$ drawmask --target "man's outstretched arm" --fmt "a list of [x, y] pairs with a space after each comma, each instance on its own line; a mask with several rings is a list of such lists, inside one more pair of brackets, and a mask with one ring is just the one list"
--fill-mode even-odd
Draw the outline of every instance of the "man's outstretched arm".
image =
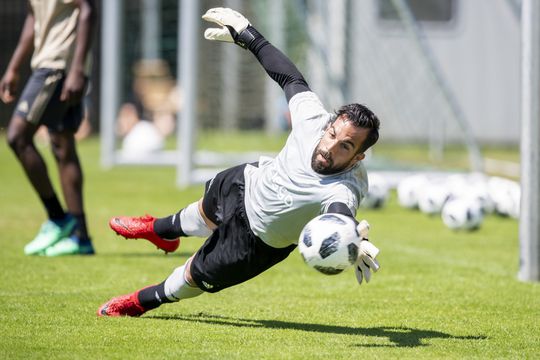
[[284, 91], [288, 102], [297, 93], [311, 90], [303, 76], [294, 64], [284, 54], [261, 35], [253, 26], [249, 25], [239, 36], [248, 36], [253, 39], [247, 46], [261, 64], [270, 77], [279, 84]]
[[251, 51], [261, 64], [270, 77], [277, 82], [284, 91], [288, 102], [297, 93], [311, 90], [303, 76], [297, 68], [284, 54], [261, 35], [248, 21], [244, 16], [233, 10], [226, 8], [215, 8], [208, 10], [203, 19], [207, 21], [215, 23], [223, 27], [221, 29], [215, 28], [205, 30], [205, 38], [218, 41], [233, 42], [242, 47]]

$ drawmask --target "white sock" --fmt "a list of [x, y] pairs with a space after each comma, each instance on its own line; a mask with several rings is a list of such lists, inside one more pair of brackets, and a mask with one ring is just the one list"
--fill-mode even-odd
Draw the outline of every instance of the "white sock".
[[203, 293], [203, 290], [199, 289], [198, 287], [194, 287], [188, 284], [188, 283], [185, 279], [185, 263], [183, 266], [176, 268], [170, 276], [165, 280], [164, 289], [166, 297], [171, 301], [178, 301], [184, 299], [195, 297]]
[[199, 211], [198, 202], [194, 202], [183, 209], [180, 213], [180, 222], [182, 231], [187, 235], [201, 237], [205, 238], [211, 235], [212, 231], [208, 227]]

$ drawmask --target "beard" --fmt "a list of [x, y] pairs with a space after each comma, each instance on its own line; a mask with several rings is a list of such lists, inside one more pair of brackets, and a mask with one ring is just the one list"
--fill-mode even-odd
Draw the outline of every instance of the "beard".
[[[324, 175], [329, 175], [339, 173], [347, 168], [347, 164], [335, 167], [334, 168], [334, 163], [332, 158], [330, 154], [321, 150], [317, 147], [313, 152], [311, 160], [311, 166], [314, 171], [319, 174]], [[321, 155], [326, 161], [326, 163], [317, 159], [318, 155]]]

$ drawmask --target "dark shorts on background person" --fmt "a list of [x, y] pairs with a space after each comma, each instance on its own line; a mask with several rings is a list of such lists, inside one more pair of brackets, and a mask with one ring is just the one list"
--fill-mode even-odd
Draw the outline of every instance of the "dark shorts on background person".
[[256, 276], [285, 259], [296, 246], [295, 244], [285, 248], [274, 248], [265, 243], [251, 231], [245, 210], [244, 199], [244, 170], [246, 163], [218, 173], [212, 180], [207, 182], [203, 203], [203, 209], [207, 217], [218, 226], [195, 255], [191, 263], [191, 275], [198, 287], [207, 292], [217, 292], [226, 288], [246, 281]]
[[34, 71], [27, 82], [16, 107], [15, 114], [22, 117], [34, 125], [45, 125], [52, 132], [60, 132], [65, 131], [76, 132], [82, 122], [83, 116], [83, 107], [82, 102], [70, 105], [66, 102], [60, 100], [61, 94], [65, 79], [65, 74], [63, 70], [51, 69], [46, 69], [42, 68]]

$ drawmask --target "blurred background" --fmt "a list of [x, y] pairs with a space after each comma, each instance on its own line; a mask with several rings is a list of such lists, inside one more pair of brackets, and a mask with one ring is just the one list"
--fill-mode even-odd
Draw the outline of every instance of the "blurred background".
[[[257, 161], [261, 154], [273, 155], [282, 148], [290, 129], [288, 107], [282, 91], [268, 76], [250, 53], [230, 44], [204, 41], [203, 30], [213, 24], [203, 23], [201, 16], [207, 9], [218, 6], [230, 7], [241, 12], [275, 45], [286, 53], [304, 74], [310, 86], [330, 112], [344, 104], [358, 102], [370, 107], [381, 119], [380, 141], [367, 155], [365, 162], [370, 174], [370, 193], [362, 205], [373, 208], [383, 207], [391, 189], [397, 189], [399, 203], [405, 207], [419, 209], [431, 215], [442, 213], [449, 200], [463, 197], [474, 198], [475, 205], [455, 205], [449, 227], [476, 229], [479, 225], [483, 214], [492, 213], [519, 218], [520, 206], [521, 69], [522, 49], [521, 0], [362, 0], [224, 0], [179, 1], [175, 0], [97, 1], [99, 20], [93, 48], [93, 72], [85, 101], [87, 117], [76, 137], [81, 141], [90, 140], [99, 155], [92, 158], [104, 169], [122, 165], [175, 167], [177, 185], [182, 188], [202, 183], [224, 168], [244, 162]], [[0, 5], [1, 41], [5, 50], [0, 55], [0, 68], [5, 69], [18, 40], [26, 10], [25, 1], [5, 0]], [[15, 105], [0, 107], [0, 127], [4, 132]], [[47, 133], [38, 132], [38, 143], [47, 144]]]
[[[186, 170], [193, 174], [183, 180], [184, 184], [196, 182], [209, 176], [201, 169], [219, 167], [253, 158], [255, 152], [278, 150], [289, 128], [287, 106], [280, 89], [269, 79], [252, 55], [236, 47], [204, 41], [202, 34], [205, 27], [199, 17], [209, 8], [221, 5], [238, 9], [271, 41], [294, 61], [330, 112], [345, 103], [358, 102], [368, 105], [382, 120], [381, 139], [368, 160], [369, 167], [379, 169], [444, 169], [481, 171], [513, 178], [519, 177], [520, 103], [520, 0], [437, 0], [423, 1], [367, 0], [363, 1], [343, 0], [259, 0], [197, 1], [183, 9], [177, 0], [108, 1], [98, 1], [100, 25], [95, 38], [92, 80], [87, 99], [88, 121], [80, 132], [79, 138], [93, 135], [102, 137], [101, 162], [107, 166], [122, 164], [157, 164], [179, 166], [179, 161], [191, 164]], [[24, 1], [5, 0], [0, 4], [1, 40], [4, 50], [0, 55], [0, 68], [5, 69], [19, 36], [26, 10]], [[178, 64], [187, 55], [187, 65], [195, 80], [195, 87], [188, 83], [193, 111], [184, 119], [194, 125], [181, 133], [180, 127], [186, 96]], [[14, 107], [2, 105], [0, 109], [0, 127], [4, 130]], [[182, 14], [196, 17], [193, 24], [182, 23]], [[179, 160], [178, 151], [183, 143], [190, 142]], [[228, 133], [228, 140], [220, 147], [224, 133]], [[237, 154], [223, 156], [227, 150]]]

